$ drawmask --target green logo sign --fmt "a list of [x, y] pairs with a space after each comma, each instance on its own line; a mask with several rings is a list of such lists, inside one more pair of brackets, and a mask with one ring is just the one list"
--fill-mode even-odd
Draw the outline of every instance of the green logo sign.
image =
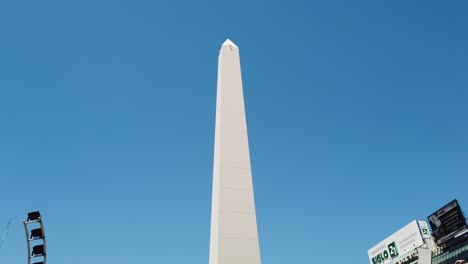
[[397, 247], [395, 242], [392, 243], [388, 245], [388, 249], [390, 253], [390, 255], [392, 259], [398, 256], [399, 255]]
[[387, 249], [385, 249], [380, 253], [374, 257], [372, 259], [373, 264], [378, 264], [383, 263], [390, 258], [393, 259], [399, 256], [398, 250], [395, 242], [393, 242], [388, 245]]
[[429, 233], [428, 229], [424, 228], [422, 228], [422, 231], [423, 235], [428, 235]]

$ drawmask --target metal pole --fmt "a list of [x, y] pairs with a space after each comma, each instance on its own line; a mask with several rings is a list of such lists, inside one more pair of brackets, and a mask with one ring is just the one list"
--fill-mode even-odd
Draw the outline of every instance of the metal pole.
[[29, 232], [27, 226], [27, 221], [23, 221], [23, 222], [25, 233], [27, 245], [27, 254], [28, 264], [31, 264], [31, 260], [30, 243]]

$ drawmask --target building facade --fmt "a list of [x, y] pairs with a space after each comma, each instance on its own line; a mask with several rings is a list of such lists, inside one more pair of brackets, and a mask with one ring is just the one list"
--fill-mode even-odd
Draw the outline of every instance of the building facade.
[[440, 247], [432, 252], [432, 264], [464, 264], [468, 263], [468, 234], [465, 234], [457, 238], [458, 241], [452, 245], [444, 248]]
[[370, 264], [468, 264], [468, 227], [466, 219], [456, 199], [449, 203], [432, 214], [428, 218], [428, 222], [419, 220], [415, 220], [410, 223], [376, 245], [368, 251]]

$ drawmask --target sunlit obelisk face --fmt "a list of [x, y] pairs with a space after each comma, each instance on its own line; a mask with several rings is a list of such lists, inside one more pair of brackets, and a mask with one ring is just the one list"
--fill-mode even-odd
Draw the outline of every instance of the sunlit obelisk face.
[[239, 53], [238, 47], [229, 40], [226, 40], [221, 47], [218, 64], [215, 143], [212, 203], [210, 250], [209, 264], [261, 264], [260, 257], [252, 179], [243, 93]]

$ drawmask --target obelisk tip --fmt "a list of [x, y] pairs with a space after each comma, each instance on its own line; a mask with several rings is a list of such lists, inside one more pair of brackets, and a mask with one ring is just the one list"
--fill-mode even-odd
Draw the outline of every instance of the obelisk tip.
[[223, 44], [223, 46], [228, 45], [229, 46], [233, 46], [237, 47], [230, 39], [226, 39], [226, 40]]
[[230, 47], [232, 49], [238, 49], [238, 46], [235, 44], [229, 39], [228, 39], [222, 44], [222, 48], [225, 47]]

